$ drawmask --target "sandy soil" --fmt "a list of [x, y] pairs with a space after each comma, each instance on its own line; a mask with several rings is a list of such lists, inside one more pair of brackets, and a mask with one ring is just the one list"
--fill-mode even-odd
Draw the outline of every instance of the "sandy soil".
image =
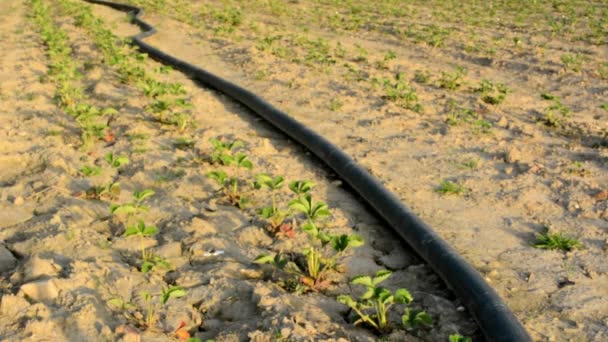
[[[35, 27], [27, 16], [27, 1], [9, 0], [0, 5], [0, 58], [0, 98], [5, 105], [0, 109], [0, 242], [0, 339], [8, 341], [178, 341], [177, 328], [203, 340], [234, 341], [332, 340], [369, 341], [379, 338], [367, 328], [351, 325], [351, 311], [334, 299], [339, 294], [356, 294], [361, 290], [347, 282], [353, 276], [389, 269], [395, 272], [385, 284], [389, 289], [408, 288], [415, 299], [410, 307], [424, 310], [434, 319], [434, 327], [408, 332], [398, 328], [383, 338], [396, 341], [445, 340], [452, 333], [480, 337], [475, 323], [429, 267], [403, 246], [337, 179], [297, 146], [221, 95], [199, 86], [177, 72], [158, 73], [159, 65], [147, 59], [140, 62], [148, 74], [161, 81], [182, 83], [194, 108], [190, 111], [195, 127], [181, 131], [156, 123], [149, 111], [150, 102], [134, 84], [120, 82], [116, 69], [104, 64], [102, 55], [83, 28], [74, 25], [74, 19], [61, 13], [61, 7], [51, 1], [56, 24], [67, 33], [72, 49], [72, 56], [83, 76], [76, 82], [83, 88], [90, 104], [119, 109], [110, 121], [111, 138], [87, 148], [81, 146], [79, 126], [53, 100], [56, 85], [47, 76], [49, 59]], [[297, 257], [309, 239], [301, 231], [289, 239], [273, 238], [252, 209], [238, 210], [218, 194], [218, 186], [205, 175], [219, 166], [208, 163], [211, 147], [209, 139], [219, 137], [243, 140], [254, 171], [225, 170], [251, 178], [259, 172], [285, 176], [286, 180], [307, 179], [315, 181], [314, 198], [328, 203], [333, 213], [326, 229], [335, 234], [360, 234], [366, 241], [365, 245], [347, 252], [340, 260], [345, 270], [331, 274], [332, 285], [320, 293], [297, 294], [278, 285], [272, 269], [252, 263], [257, 254], [283, 251]], [[126, 228], [125, 220], [110, 214], [110, 204], [128, 203], [134, 190], [152, 189], [156, 193], [145, 202], [151, 209], [141, 218], [158, 227], [159, 233], [142, 241], [147, 250], [169, 262], [171, 267], [142, 274], [138, 239], [121, 237]], [[153, 41], [183, 57], [206, 60], [243, 81], [242, 70], [228, 65], [209, 45], [182, 46], [170, 30]], [[106, 20], [118, 35], [125, 36], [135, 32], [121, 13], [95, 6], [95, 13]], [[114, 198], [87, 199], [84, 195], [91, 187], [118, 182], [122, 191]], [[151, 292], [157, 311], [157, 323], [146, 329], [142, 323], [147, 307], [141, 291]], [[159, 292], [174, 284], [186, 289], [186, 295], [159, 306]], [[115, 169], [103, 159], [108, 152], [129, 157], [130, 163]], [[161, 28], [180, 28], [185, 37], [194, 30], [175, 21], [165, 21]], [[266, 204], [270, 194], [261, 191], [253, 196], [254, 207]], [[99, 166], [99, 175], [84, 176], [82, 166]], [[314, 126], [325, 134], [336, 126], [334, 122]], [[282, 202], [291, 198], [286, 188], [278, 196]], [[340, 143], [340, 136], [333, 134], [329, 136]], [[193, 143], [178, 144], [184, 137]], [[390, 185], [397, 178], [386, 178]]]
[[[595, 19], [606, 15], [606, 5], [601, 2], [566, 2], [493, 8], [449, 2], [412, 2], [405, 6], [368, 2], [306, 1], [275, 2], [176, 2], [159, 6], [159, 1], [134, 1], [150, 10], [147, 18], [161, 30], [150, 41], [159, 47], [250, 88], [339, 145], [386, 184], [473, 264], [508, 302], [536, 340], [606, 340], [608, 332], [608, 267], [606, 261], [608, 234], [606, 191], [608, 91], [606, 22]], [[585, 247], [569, 252], [540, 250], [532, 247], [537, 233], [561, 232], [581, 241]], [[509, 88], [504, 102], [498, 105], [487, 104], [476, 90], [484, 78]], [[399, 72], [416, 93], [418, 100], [391, 99], [390, 86]], [[464, 195], [444, 195], [435, 191], [444, 179], [462, 185]], [[559, 101], [542, 99], [541, 94], [558, 95], [561, 106], [570, 109], [566, 116], [549, 109]], [[448, 77], [459, 67], [466, 69], [458, 87], [451, 90]]]

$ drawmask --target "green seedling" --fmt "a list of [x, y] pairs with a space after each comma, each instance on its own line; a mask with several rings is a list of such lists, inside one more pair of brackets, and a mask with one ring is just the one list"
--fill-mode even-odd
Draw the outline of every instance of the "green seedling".
[[608, 103], [604, 103], [599, 106], [599, 107], [604, 110], [608, 111]]
[[428, 327], [432, 326], [433, 322], [432, 318], [425, 311], [419, 310], [413, 310], [409, 308], [406, 308], [402, 317], [402, 323], [403, 327], [407, 330], [413, 330], [417, 329], [421, 327]]
[[[272, 177], [266, 174], [257, 174], [254, 186], [257, 189], [268, 188], [271, 192], [271, 206], [261, 208], [259, 212], [260, 216], [268, 221], [268, 230], [273, 234], [278, 232], [282, 226], [285, 219], [289, 216], [289, 212], [279, 209], [277, 205], [276, 195], [277, 191], [281, 189], [284, 184], [284, 178], [281, 176]], [[287, 227], [284, 227], [285, 233], [289, 235]]]
[[[142, 291], [140, 295], [144, 302], [146, 308], [145, 321], [145, 327], [149, 329], [154, 327], [158, 314], [158, 306], [153, 301], [153, 295], [146, 291]], [[186, 291], [182, 287], [178, 286], [169, 286], [171, 287], [165, 288], [161, 291], [159, 300], [160, 304], [164, 306], [170, 299], [174, 299], [183, 297], [186, 295]]]
[[448, 180], [443, 180], [440, 184], [434, 191], [443, 194], [447, 194], [462, 195], [467, 193], [467, 189], [463, 186], [456, 183]]
[[141, 273], [147, 273], [156, 268], [162, 268], [167, 269], [171, 268], [171, 264], [163, 257], [146, 252], [144, 261], [142, 262], [141, 269]]
[[[351, 308], [357, 314], [359, 318], [354, 324], [366, 323], [381, 333], [387, 332], [389, 329], [388, 313], [390, 308], [397, 303], [408, 305], [413, 301], [413, 296], [405, 289], [397, 289], [394, 293], [387, 289], [377, 286], [382, 282], [389, 278], [392, 272], [387, 270], [380, 270], [374, 277], [366, 276], [357, 276], [351, 280], [351, 284], [362, 285], [366, 288], [365, 292], [358, 300], [354, 300], [351, 296], [345, 295], [338, 296], [337, 300]], [[406, 311], [409, 315], [406, 317], [402, 317], [402, 321], [410, 322], [411, 311]], [[424, 314], [421, 322], [428, 322], [428, 315]]]
[[128, 227], [127, 228], [122, 237], [139, 236], [140, 240], [140, 243], [142, 259], [145, 262], [147, 258], [144, 242], [146, 237], [150, 237], [155, 235], [158, 233], [158, 229], [154, 226], [149, 226], [145, 224], [143, 220], [140, 219], [136, 224]]
[[481, 82], [478, 88], [475, 89], [475, 91], [481, 93], [481, 100], [486, 103], [494, 105], [500, 105], [505, 99], [509, 91], [507, 87], [503, 84], [498, 83], [496, 84], [489, 80], [485, 79], [481, 81]]
[[581, 70], [584, 59], [584, 56], [580, 54], [572, 54], [568, 53], [561, 56], [561, 60], [565, 67], [575, 72], [579, 72]]
[[86, 165], [82, 167], [81, 166], [80, 171], [81, 173], [88, 177], [93, 176], [100, 175], [102, 170], [100, 167], [96, 166], [90, 166]]
[[583, 246], [579, 240], [563, 235], [560, 233], [552, 233], [547, 232], [536, 235], [536, 240], [533, 245], [535, 248], [553, 250], [569, 251], [580, 248]]
[[422, 106], [418, 102], [418, 97], [415, 90], [407, 81], [403, 73], [398, 73], [395, 77], [395, 81], [393, 82], [388, 79], [383, 79], [379, 80], [383, 87], [386, 95], [384, 97], [391, 101], [398, 103], [401, 107], [412, 110], [416, 112], [422, 112]]
[[226, 156], [232, 157], [232, 151], [240, 148], [244, 147], [244, 143], [238, 140], [232, 141], [224, 141], [217, 139], [213, 138], [209, 140], [213, 146], [213, 150], [211, 154], [211, 161], [214, 163], [222, 162], [222, 159]]
[[207, 174], [208, 177], [215, 180], [220, 186], [223, 193], [227, 198], [231, 204], [236, 206], [241, 209], [245, 209], [249, 205], [250, 201], [249, 197], [244, 196], [239, 189], [239, 180], [236, 178], [230, 178], [225, 172], [220, 170], [221, 171], [212, 171]]
[[311, 181], [305, 180], [297, 180], [299, 181], [294, 181], [290, 182], [288, 186], [290, 190], [296, 194], [297, 196], [301, 196], [308, 193], [315, 185], [315, 183]]
[[571, 109], [562, 104], [560, 97], [555, 97], [552, 99], [553, 103], [545, 110], [544, 117], [539, 120], [549, 127], [560, 127], [564, 125], [565, 120], [571, 116]]
[[459, 334], [453, 334], [449, 336], [449, 342], [473, 342], [473, 340], [469, 337], [463, 336]]
[[146, 189], [141, 191], [135, 191], [133, 194], [133, 199], [131, 202], [120, 205], [112, 204], [110, 207], [110, 212], [114, 215], [124, 215], [128, 218], [132, 217], [137, 214], [148, 211], [150, 207], [143, 205], [143, 201], [149, 197], [155, 194], [154, 190]]
[[[328, 273], [332, 270], [337, 270], [340, 268], [336, 260], [340, 256], [348, 249], [360, 246], [364, 244], [363, 238], [355, 234], [349, 235], [331, 235], [323, 232], [316, 227], [311, 221], [302, 226], [302, 230], [307, 233], [310, 239], [310, 245], [303, 250], [303, 254], [306, 260], [306, 267], [303, 271], [297, 264], [280, 254], [270, 255], [262, 254], [255, 258], [254, 262], [260, 264], [269, 264], [291, 276], [297, 277], [297, 291], [320, 291], [324, 289], [329, 285], [326, 279]], [[334, 252], [331, 255], [326, 251], [328, 244]]]
[[453, 72], [448, 72], [442, 71], [440, 77], [438, 81], [439, 87], [444, 88], [450, 90], [455, 90], [463, 85], [464, 81], [463, 77], [466, 75], [466, 69], [461, 67], [457, 67]]
[[120, 184], [116, 182], [113, 182], [106, 185], [96, 186], [89, 188], [85, 193], [85, 197], [88, 199], [101, 199], [105, 197], [109, 199], [117, 199], [121, 192]]
[[479, 166], [479, 159], [467, 159], [459, 163], [459, 167], [465, 169], [474, 170], [478, 168]]
[[126, 165], [130, 163], [130, 162], [129, 158], [125, 155], [118, 156], [113, 154], [111, 151], [104, 156], [104, 158], [108, 164], [114, 168], [118, 168], [124, 165]]
[[250, 170], [254, 167], [253, 166], [252, 162], [248, 159], [248, 156], [242, 153], [238, 153], [234, 156], [228, 154], [224, 154], [220, 155], [219, 159], [221, 164], [226, 166], [230, 166], [233, 165], [238, 167], [242, 167]]
[[303, 213], [307, 216], [308, 220], [313, 222], [321, 218], [326, 217], [331, 215], [329, 210], [327, 204], [321, 201], [317, 202], [314, 202], [310, 194], [305, 194], [289, 202], [288, 207], [292, 210]]

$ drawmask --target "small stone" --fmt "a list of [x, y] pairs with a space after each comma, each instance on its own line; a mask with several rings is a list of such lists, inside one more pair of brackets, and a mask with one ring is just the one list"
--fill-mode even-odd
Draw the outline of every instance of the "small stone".
[[20, 292], [34, 301], [39, 302], [43, 301], [52, 300], [56, 298], [59, 294], [59, 290], [55, 282], [52, 278], [27, 283], [21, 286]]
[[20, 196], [19, 196], [15, 198], [13, 202], [15, 205], [20, 206], [24, 204], [24, 198]]
[[10, 270], [14, 268], [17, 262], [17, 260], [13, 255], [4, 245], [0, 245], [0, 272], [5, 272]]

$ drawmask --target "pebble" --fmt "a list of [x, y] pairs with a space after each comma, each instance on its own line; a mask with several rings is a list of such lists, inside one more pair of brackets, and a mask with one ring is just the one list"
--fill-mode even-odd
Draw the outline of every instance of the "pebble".
[[20, 196], [19, 196], [15, 198], [13, 202], [15, 205], [20, 206], [24, 204], [24, 198]]
[[14, 268], [17, 262], [17, 260], [14, 256], [4, 245], [0, 245], [0, 272], [5, 272], [10, 270]]

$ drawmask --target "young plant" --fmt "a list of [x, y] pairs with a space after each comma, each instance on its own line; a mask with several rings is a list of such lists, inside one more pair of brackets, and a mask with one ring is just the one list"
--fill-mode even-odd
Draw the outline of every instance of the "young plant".
[[281, 189], [284, 184], [284, 178], [281, 176], [272, 177], [266, 174], [258, 174], [254, 185], [256, 189], [268, 188], [271, 192], [271, 206], [261, 208], [259, 212], [261, 217], [267, 220], [268, 224], [268, 230], [272, 233], [277, 233], [282, 228], [284, 234], [290, 235], [288, 227], [282, 227], [285, 219], [289, 216], [289, 212], [280, 209], [277, 205], [276, 192]]
[[149, 197], [155, 194], [154, 190], [146, 189], [141, 191], [135, 191], [133, 194], [133, 199], [131, 202], [120, 205], [112, 204], [110, 207], [110, 212], [114, 215], [122, 215], [127, 216], [128, 219], [142, 212], [146, 212], [150, 209], [147, 206], [143, 205], [143, 201]]
[[131, 226], [127, 227], [122, 237], [139, 236], [140, 240], [140, 243], [142, 259], [145, 262], [147, 258], [144, 242], [146, 237], [150, 237], [155, 235], [158, 233], [158, 229], [154, 226], [149, 226], [145, 224], [143, 220], [139, 219], [137, 223]]
[[398, 104], [402, 107], [417, 112], [422, 112], [422, 106], [418, 102], [418, 97], [414, 88], [407, 81], [403, 73], [398, 73], [395, 77], [395, 81], [391, 82], [389, 79], [384, 79], [380, 80], [383, 86], [385, 93], [385, 98]]
[[476, 92], [481, 93], [481, 100], [486, 103], [494, 105], [500, 105], [505, 99], [509, 91], [509, 89], [503, 84], [498, 83], [496, 84], [489, 80], [485, 79], [481, 81], [481, 82], [478, 88], [475, 89]]
[[217, 163], [222, 161], [222, 157], [226, 155], [232, 156], [232, 151], [240, 147], [244, 147], [244, 143], [238, 140], [232, 141], [225, 141], [213, 138], [209, 140], [213, 146], [213, 150], [211, 154], [211, 159], [212, 163]]
[[409, 331], [417, 329], [421, 327], [428, 327], [432, 326], [433, 322], [432, 317], [422, 310], [413, 310], [409, 308], [406, 308], [402, 317], [402, 324], [405, 329]]
[[[145, 316], [144, 327], [149, 329], [154, 327], [158, 314], [158, 305], [153, 302], [153, 295], [146, 291], [142, 291], [140, 295], [144, 302], [145, 308]], [[182, 287], [178, 286], [170, 286], [167, 288], [162, 289], [159, 300], [160, 304], [164, 306], [171, 299], [180, 298], [186, 296], [186, 291]]]
[[562, 127], [566, 119], [571, 116], [571, 109], [562, 104], [560, 97], [553, 97], [552, 99], [553, 103], [545, 110], [544, 117], [539, 120], [549, 127]]
[[96, 166], [90, 166], [86, 165], [82, 167], [81, 167], [79, 171], [87, 177], [94, 176], [101, 174], [102, 169], [100, 167]]
[[580, 248], [584, 245], [577, 239], [566, 236], [560, 233], [552, 233], [547, 232], [536, 235], [536, 240], [533, 245], [535, 248], [553, 250], [570, 251], [574, 249]]
[[461, 67], [457, 67], [453, 72], [448, 72], [442, 71], [440, 77], [438, 81], [439, 83], [439, 87], [444, 88], [450, 90], [455, 90], [463, 85], [464, 81], [463, 78], [466, 74], [466, 69]]
[[236, 206], [241, 209], [245, 209], [250, 203], [250, 198], [244, 195], [244, 193], [239, 190], [239, 178], [230, 178], [226, 172], [220, 170], [218, 171], [212, 171], [207, 174], [208, 177], [215, 180], [221, 188], [222, 193], [224, 194], [231, 204]]
[[290, 182], [288, 186], [290, 190], [296, 194], [297, 196], [301, 196], [311, 191], [311, 190], [315, 185], [315, 183], [311, 181], [305, 180], [297, 180], [299, 181], [294, 181]]
[[[405, 289], [397, 289], [394, 293], [389, 290], [378, 285], [390, 277], [393, 272], [386, 270], [380, 270], [374, 277], [366, 276], [357, 276], [351, 280], [351, 284], [366, 286], [366, 291], [360, 296], [358, 300], [354, 300], [351, 296], [345, 295], [338, 296], [337, 300], [351, 308], [357, 314], [359, 318], [354, 324], [366, 323], [381, 333], [385, 333], [390, 329], [388, 317], [389, 308], [398, 303], [408, 305], [413, 301], [412, 295]], [[412, 311], [406, 311], [402, 318], [402, 322], [408, 322], [417, 320], [411, 317]], [[420, 323], [428, 322], [430, 317], [426, 314], [422, 314], [419, 319]]]
[[107, 163], [114, 168], [118, 168], [124, 165], [126, 165], [130, 163], [130, 162], [129, 158], [125, 155], [118, 156], [113, 154], [112, 152], [108, 152], [104, 157]]
[[[329, 285], [326, 279], [329, 272], [341, 268], [337, 264], [337, 258], [343, 254], [347, 249], [361, 246], [365, 243], [362, 238], [356, 234], [348, 235], [330, 235], [319, 230], [314, 224], [309, 222], [301, 228], [310, 236], [310, 245], [303, 250], [303, 254], [305, 258], [306, 262], [304, 270], [294, 262], [280, 254], [273, 255], [262, 254], [255, 258], [254, 262], [260, 264], [269, 264], [291, 276], [296, 276], [296, 291], [321, 291]], [[330, 255], [325, 247], [329, 244], [334, 252]]]
[[466, 193], [467, 189], [463, 186], [456, 183], [448, 180], [443, 180], [440, 184], [435, 190], [437, 192], [443, 194], [449, 194], [462, 195]]
[[113, 182], [106, 185], [94, 186], [86, 190], [85, 194], [85, 198], [90, 199], [96, 199], [98, 200], [106, 197], [109, 199], [116, 199], [120, 195], [121, 189], [120, 184], [116, 182]]
[[289, 202], [288, 207], [296, 212], [300, 212], [305, 214], [310, 222], [314, 222], [321, 218], [326, 217], [331, 215], [331, 214], [326, 203], [321, 201], [314, 202], [310, 194], [307, 193]]

